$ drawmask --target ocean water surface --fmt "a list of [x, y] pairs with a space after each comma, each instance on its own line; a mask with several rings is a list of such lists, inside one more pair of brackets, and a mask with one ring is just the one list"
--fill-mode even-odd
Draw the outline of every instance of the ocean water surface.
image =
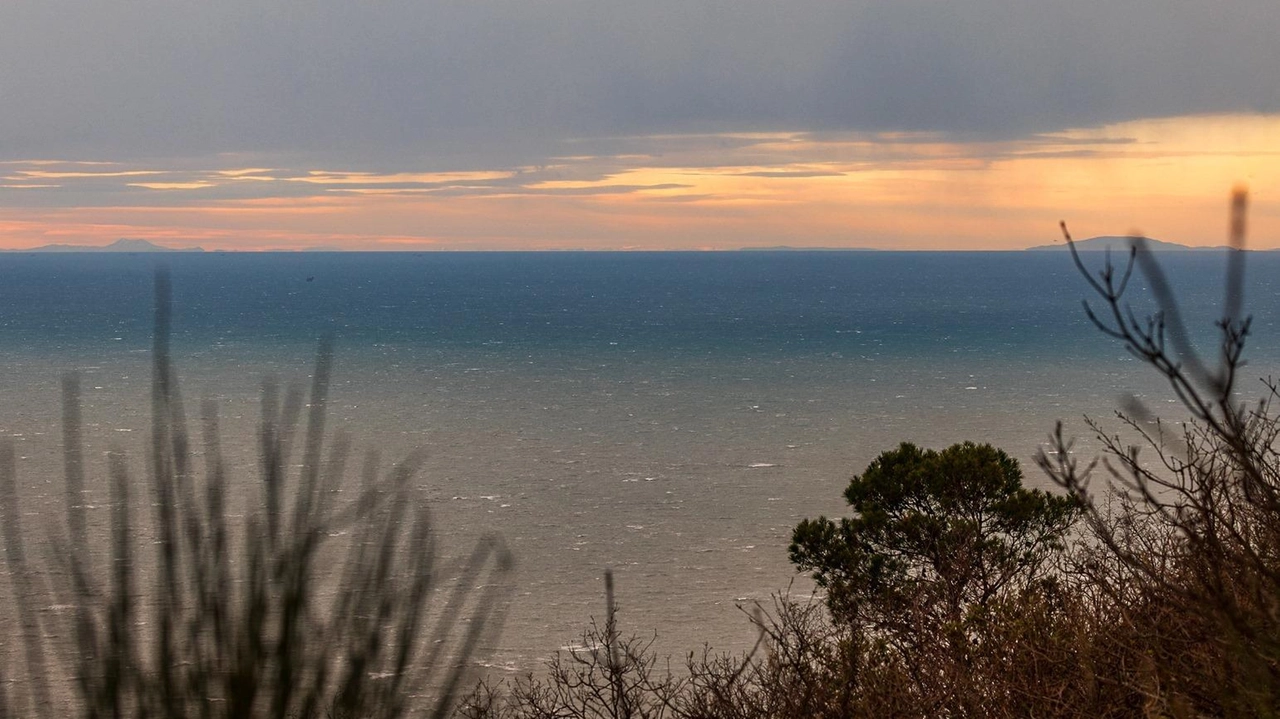
[[[576, 638], [591, 616], [603, 612], [602, 570], [615, 569], [624, 630], [658, 634], [658, 648], [679, 654], [708, 643], [723, 650], [747, 649], [755, 638], [739, 606], [762, 601], [797, 578], [785, 558], [791, 528], [803, 517], [842, 512], [842, 487], [876, 455], [904, 440], [935, 447], [969, 439], [994, 443], [1022, 461], [1030, 485], [1045, 486], [1031, 458], [1059, 418], [1079, 437], [1082, 456], [1094, 450], [1081, 416], [1108, 417], [1126, 391], [1179, 419], [1172, 393], [1119, 346], [1093, 329], [1079, 305], [1089, 291], [1065, 253], [732, 252], [728, 253], [500, 253], [107, 255], [0, 254], [0, 431], [17, 445], [24, 506], [35, 523], [52, 523], [60, 507], [59, 380], [65, 370], [81, 374], [90, 457], [119, 445], [141, 470], [149, 424], [148, 384], [153, 272], [159, 263], [170, 269], [174, 290], [174, 353], [189, 408], [206, 396], [219, 402], [229, 460], [252, 476], [262, 378], [306, 381], [320, 334], [337, 337], [331, 416], [362, 447], [376, 447], [387, 462], [421, 448], [427, 459], [414, 487], [434, 508], [443, 551], [460, 555], [485, 532], [500, 532], [516, 554], [515, 596], [492, 664], [525, 670]], [[1246, 303], [1255, 318], [1245, 390], [1255, 395], [1280, 361], [1280, 256], [1254, 252], [1249, 258]], [[1189, 252], [1164, 258], [1191, 325], [1210, 349], [1222, 292], [1222, 256]], [[106, 515], [107, 485], [100, 470], [91, 475], [89, 505]], [[1151, 308], [1136, 278], [1135, 311]]]

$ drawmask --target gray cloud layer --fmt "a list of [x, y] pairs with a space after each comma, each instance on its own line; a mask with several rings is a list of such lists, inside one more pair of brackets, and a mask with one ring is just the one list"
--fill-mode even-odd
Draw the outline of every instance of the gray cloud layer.
[[565, 139], [733, 130], [926, 130], [996, 138], [1143, 117], [1206, 112], [1280, 110], [1279, 3], [1274, 0], [874, 0], [646, 0], [642, 2], [594, 2], [587, 0], [217, 0], [130, 0], [126, 2], [7, 0], [0, 4], [0, 159], [174, 159], [231, 153], [370, 167], [464, 167], [532, 164], [565, 150]]

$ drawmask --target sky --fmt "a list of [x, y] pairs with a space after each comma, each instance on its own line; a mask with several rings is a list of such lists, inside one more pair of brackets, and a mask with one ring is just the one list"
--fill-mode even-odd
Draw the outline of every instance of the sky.
[[1191, 245], [1223, 244], [1229, 193], [1238, 184], [1250, 189], [1250, 247], [1280, 248], [1280, 4], [1272, 0], [776, 0], [368, 0], [124, 0], [3, 0], [0, 4], [0, 248], [107, 243], [124, 237], [210, 249], [484, 250], [501, 249], [728, 249], [768, 246], [975, 250], [1052, 244], [1064, 219], [1077, 237], [1134, 232]]

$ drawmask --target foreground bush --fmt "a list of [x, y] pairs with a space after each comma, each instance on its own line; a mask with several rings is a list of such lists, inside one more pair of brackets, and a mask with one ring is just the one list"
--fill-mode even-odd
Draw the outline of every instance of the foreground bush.
[[[1138, 242], [1123, 269], [1107, 264], [1092, 277], [1076, 252], [1071, 254], [1102, 303], [1101, 311], [1088, 310], [1096, 326], [1165, 378], [1190, 419], [1168, 424], [1138, 403], [1118, 416], [1123, 434], [1092, 424], [1104, 448], [1103, 462], [1078, 466], [1059, 427], [1054, 440], [1056, 454], [1041, 456], [1042, 467], [1087, 508], [1095, 561], [1086, 569], [1091, 585], [1131, 612], [1125, 618], [1134, 650], [1151, 659], [1142, 676], [1131, 682], [1160, 711], [1178, 715], [1275, 716], [1280, 713], [1280, 451], [1280, 414], [1276, 413], [1277, 384], [1265, 379], [1263, 399], [1251, 403], [1243, 397], [1240, 382], [1251, 321], [1243, 315], [1245, 194], [1238, 190], [1233, 199], [1226, 291], [1214, 351], [1200, 352], [1191, 341], [1171, 286], [1149, 251]], [[1158, 311], [1141, 321], [1128, 308], [1126, 290], [1135, 267], [1153, 293]], [[1101, 494], [1091, 484], [1101, 475]]]
[[[426, 508], [411, 494], [409, 481], [419, 464], [412, 456], [383, 473], [373, 452], [365, 458], [357, 487], [346, 481], [349, 440], [326, 433], [326, 401], [333, 352], [322, 342], [309, 393], [266, 385], [259, 429], [261, 468], [258, 498], [242, 516], [230, 513], [231, 489], [253, 489], [234, 482], [222, 458], [216, 406], [202, 405], [201, 452], [193, 449], [169, 348], [169, 285], [165, 274], [157, 277], [152, 389], [152, 429], [146, 486], [155, 513], [150, 524], [132, 515], [139, 484], [120, 450], [109, 453], [110, 526], [93, 526], [85, 508], [86, 475], [77, 378], [64, 380], [65, 533], [55, 535], [58, 554], [48, 562], [28, 557], [12, 445], [0, 442], [0, 503], [11, 587], [23, 630], [25, 672], [9, 672], [22, 693], [0, 702], [0, 711], [12, 716], [169, 717], [375, 718], [448, 714], [469, 673], [470, 658], [498, 627], [512, 557], [495, 537], [486, 538], [461, 562], [440, 567]], [[106, 567], [94, 566], [92, 558], [104, 541], [109, 547]], [[36, 608], [66, 606], [65, 620]], [[68, 647], [49, 643], [58, 635], [73, 637]]]

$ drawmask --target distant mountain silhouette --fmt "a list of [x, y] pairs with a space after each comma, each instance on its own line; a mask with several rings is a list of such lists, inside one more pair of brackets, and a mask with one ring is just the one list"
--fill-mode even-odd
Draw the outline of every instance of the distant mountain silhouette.
[[[1116, 252], [1128, 252], [1133, 237], [1128, 236], [1102, 236], [1074, 241], [1077, 251], [1103, 251], [1109, 249]], [[1174, 252], [1193, 251], [1224, 250], [1224, 246], [1205, 247], [1199, 246], [1190, 246], [1143, 237], [1148, 249]], [[1051, 245], [1044, 245], [1027, 248], [1027, 251], [1065, 251], [1069, 248], [1064, 240]]]
[[174, 248], [164, 247], [142, 239], [123, 238], [105, 246], [54, 244], [26, 249], [14, 250], [20, 252], [61, 253], [82, 252], [142, 253], [185, 252], [204, 252], [202, 248], [198, 247], [190, 248]]

